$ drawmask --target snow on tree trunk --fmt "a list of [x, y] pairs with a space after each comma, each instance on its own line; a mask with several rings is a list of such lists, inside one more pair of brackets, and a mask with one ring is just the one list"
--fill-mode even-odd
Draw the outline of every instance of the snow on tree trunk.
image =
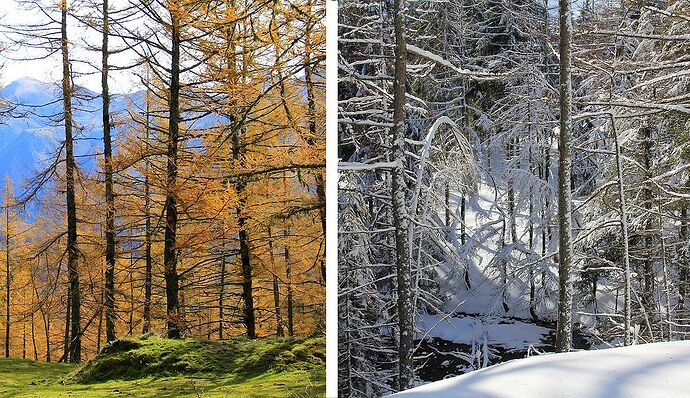
[[629, 250], [628, 232], [627, 211], [625, 200], [621, 153], [619, 139], [617, 131], [615, 127], [615, 118], [611, 115], [611, 122], [614, 139], [615, 147], [616, 166], [618, 178], [618, 187], [620, 219], [621, 231], [622, 235], [621, 239], [623, 244], [624, 274], [624, 324], [625, 332], [624, 345], [632, 345], [631, 328], [631, 274]]
[[404, 163], [405, 157], [404, 146], [406, 131], [405, 108], [407, 55], [403, 19], [404, 7], [403, 0], [395, 0], [394, 14], [395, 52], [396, 57], [394, 70], [393, 135], [392, 158], [398, 164], [392, 171], [392, 186], [393, 220], [395, 231], [395, 261], [397, 276], [397, 300], [399, 339], [398, 367], [398, 389], [403, 390], [413, 387], [414, 377], [413, 352], [414, 348], [413, 297], [411, 290], [411, 275], [409, 237], [409, 223], [406, 199], [406, 184], [404, 174]]
[[557, 324], [556, 351], [561, 352], [570, 351], [572, 344], [572, 321], [573, 287], [572, 276], [573, 266], [572, 227], [572, 202], [570, 186], [571, 182], [571, 154], [572, 118], [571, 111], [572, 101], [571, 56], [572, 11], [570, 0], [559, 0], [560, 40], [560, 124], [559, 147], [558, 196], [559, 242], [559, 290]]

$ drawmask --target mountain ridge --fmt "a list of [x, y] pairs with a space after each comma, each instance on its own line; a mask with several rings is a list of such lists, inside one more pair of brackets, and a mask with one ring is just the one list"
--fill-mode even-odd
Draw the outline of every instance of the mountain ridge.
[[[54, 158], [55, 152], [64, 139], [64, 128], [62, 123], [56, 119], [62, 112], [62, 105], [60, 87], [31, 77], [22, 77], [6, 85], [0, 92], [0, 98], [17, 106], [15, 110], [0, 120], [0, 160], [0, 185], [4, 185], [4, 176], [9, 175], [15, 187], [15, 193], [22, 193], [21, 186], [38, 171], [47, 166], [47, 162]], [[102, 153], [102, 99], [99, 94], [82, 87], [78, 87], [79, 96], [75, 97], [74, 108], [74, 117], [80, 128], [75, 135], [75, 154], [80, 168], [91, 170], [96, 168], [96, 157], [88, 155]], [[110, 110], [115, 114], [126, 110], [127, 101], [137, 97], [138, 92], [130, 94], [112, 94]], [[117, 131], [113, 131], [113, 135], [117, 137]]]

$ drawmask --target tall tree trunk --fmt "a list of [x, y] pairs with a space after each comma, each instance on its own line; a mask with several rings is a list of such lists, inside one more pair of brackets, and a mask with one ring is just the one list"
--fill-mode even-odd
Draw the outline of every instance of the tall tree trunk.
[[[45, 303], [41, 303], [41, 301], [39, 293], [32, 275], [32, 279], [35, 297], [36, 297], [36, 302], [40, 302], [39, 308], [43, 322], [45, 336], [46, 350], [46, 362], [51, 363], [50, 332], [50, 320], [44, 308]], [[39, 266], [40, 264], [40, 256], [39, 258]]]
[[[248, 233], [246, 229], [246, 217], [241, 213], [246, 203], [246, 198], [240, 200], [241, 206], [237, 210], [239, 221], [238, 225], [240, 229], [238, 234], [240, 246], [240, 254], [242, 279], [243, 315], [247, 336], [250, 340], [256, 338], [255, 317], [253, 298], [253, 281]], [[244, 182], [240, 183], [241, 191], [244, 191]]]
[[101, 349], [102, 339], [102, 333], [104, 314], [104, 293], [101, 298], [101, 305], [99, 310], [97, 331], [96, 344], [97, 342], [96, 352], [99, 353]]
[[501, 275], [501, 290], [502, 308], [506, 314], [510, 309], [507, 301], [508, 279], [508, 261], [505, 257], [506, 236], [507, 228], [507, 224], [505, 216], [505, 213], [502, 213], [501, 242], [500, 240], [499, 253], [503, 253], [499, 261], [499, 271]]
[[[307, 0], [306, 7], [309, 11], [310, 18], [306, 21], [306, 25], [304, 34], [305, 40], [305, 52], [304, 61], [305, 81], [307, 97], [307, 112], [310, 138], [306, 141], [310, 145], [314, 145], [317, 134], [317, 124], [315, 92], [313, 80], [313, 53], [311, 40], [311, 36], [314, 22], [311, 16], [312, 7], [311, 0]], [[325, 240], [326, 232], [326, 183], [322, 173], [319, 169], [316, 176], [316, 191], [319, 204], [319, 212], [323, 236]], [[325, 259], [326, 253], [324, 248], [324, 256], [320, 263], [320, 268], [322, 280], [325, 286], [326, 276], [326, 270]]]
[[9, 204], [6, 202], [6, 239], [5, 241], [6, 267], [5, 271], [6, 281], [5, 285], [6, 289], [6, 301], [5, 334], [5, 357], [10, 358], [10, 332], [11, 320], [10, 316], [11, 300], [11, 278], [12, 280], [10, 262], [10, 225]]
[[[644, 209], [649, 216], [645, 223], [644, 242], [644, 290], [643, 303], [648, 314], [653, 313], [654, 301], [654, 275], [652, 258], [653, 232], [653, 217], [651, 217], [652, 205], [654, 193], [648, 183], [645, 183], [642, 196]], [[653, 143], [651, 135], [653, 130], [648, 126], [643, 126], [641, 130], [643, 142], [642, 144], [644, 172], [646, 180], [651, 178], [652, 159], [652, 153]], [[653, 331], [649, 330], [651, 337]]]
[[[145, 223], [145, 270], [144, 291], [143, 322], [142, 331], [143, 335], [149, 333], [151, 325], [151, 311], [152, 289], [152, 252], [151, 209], [151, 204], [149, 174], [149, 162], [145, 159], [144, 172], [144, 201]], [[147, 89], [146, 96], [146, 114], [145, 137], [147, 143], [148, 143], [150, 132], [150, 93]]]
[[618, 182], [619, 208], [623, 248], [624, 272], [624, 326], [625, 330], [624, 345], [632, 345], [631, 328], [631, 273], [629, 249], [629, 244], [627, 216], [627, 209], [625, 199], [625, 195], [623, 178], [622, 159], [619, 139], [615, 123], [615, 118], [611, 115], [611, 122], [614, 139], [616, 163]]
[[572, 194], [570, 189], [571, 171], [572, 101], [571, 56], [572, 11], [570, 0], [559, 0], [560, 44], [560, 124], [559, 147], [558, 193], [559, 243], [559, 290], [557, 318], [556, 351], [563, 352], [570, 351], [572, 344], [572, 314], [573, 296], [572, 267], [573, 259], [572, 236]]
[[280, 299], [280, 287], [278, 277], [274, 275], [273, 278], [273, 290], [274, 306], [276, 317], [276, 333], [277, 337], [283, 337], [284, 335], [283, 321], [282, 319]]
[[67, 0], [61, 0], [61, 28], [62, 74], [62, 82], [65, 138], [66, 164], [66, 194], [67, 216], [67, 239], [68, 269], [70, 288], [70, 297], [71, 315], [70, 326], [71, 330], [69, 344], [69, 361], [76, 363], [81, 362], [81, 337], [80, 316], [81, 302], [78, 263], [79, 252], [77, 244], [77, 224], [74, 180], [76, 167], [73, 149], [73, 140], [72, 131], [73, 125], [72, 102], [72, 89], [67, 30]]
[[[461, 227], [460, 240], [461, 244], [463, 248], [466, 243], [467, 239], [466, 226], [466, 200], [464, 195], [460, 200], [460, 229]], [[471, 280], [470, 274], [469, 261], [464, 270], [464, 278], [465, 284], [467, 289], [470, 290], [472, 285]]]
[[[544, 0], [543, 16], [544, 38], [542, 45], [543, 59], [542, 69], [546, 80], [550, 83], [549, 55], [551, 52], [551, 44], [549, 38], [550, 27], [549, 22], [549, 0]], [[549, 211], [551, 208], [550, 197], [547, 192], [544, 199], [544, 203], [541, 210], [541, 239], [542, 243], [541, 254], [542, 258], [546, 255], [547, 249], [552, 236], [551, 231], [551, 227], [549, 224]], [[543, 137], [546, 145], [544, 145], [544, 163], [539, 166], [542, 168], [542, 177], [546, 186], [549, 186], [550, 178], [551, 156], [552, 139], [550, 133], [545, 133]], [[542, 263], [541, 280], [541, 287], [545, 292], [546, 286], [546, 269]]]
[[134, 291], [133, 264], [134, 266], [134, 253], [133, 250], [130, 254], [130, 262], [129, 279], [129, 283], [130, 287], [129, 292], [130, 297], [129, 298], [130, 302], [129, 315], [129, 326], [128, 335], [132, 336], [134, 332], [134, 312], [135, 308]]
[[169, 104], [169, 121], [167, 151], [167, 183], [165, 209], [166, 213], [164, 244], [164, 270], [166, 286], [167, 312], [167, 337], [176, 339], [181, 337], [179, 293], [179, 277], [177, 273], [177, 254], [176, 241], [178, 214], [176, 193], [177, 167], [177, 159], [180, 116], [179, 104], [180, 84], [180, 25], [175, 11], [171, 11], [172, 60]]
[[[683, 244], [681, 248], [679, 267], [679, 298], [678, 298], [680, 309], [684, 308], [685, 301], [688, 296], [688, 279], [690, 279], [690, 254], [686, 248], [688, 240], [690, 236], [688, 232], [690, 228], [690, 219], [688, 215], [688, 209], [687, 205], [683, 205], [680, 212], [680, 225], [679, 236], [680, 240]], [[686, 186], [690, 184], [690, 179], [687, 180]]]
[[270, 254], [271, 264], [273, 267], [274, 272], [273, 279], [273, 289], [274, 307], [276, 318], [276, 333], [278, 337], [283, 337], [284, 335], [283, 321], [281, 312], [280, 295], [280, 290], [279, 281], [277, 275], [275, 275], [275, 264], [273, 248], [273, 241], [271, 228], [269, 225], [268, 230], [268, 242]]
[[[292, 271], [290, 261], [290, 257], [289, 250], [286, 243], [284, 243], [284, 257], [286, 273], [287, 295], [287, 306], [288, 328], [288, 336], [294, 336], [294, 304], [293, 300], [292, 277]], [[288, 234], [288, 227], [286, 226], [284, 230], [284, 237], [287, 238]]]
[[225, 244], [223, 244], [223, 250], [221, 263], [220, 276], [220, 289], [218, 299], [218, 320], [219, 318], [218, 336], [219, 340], [224, 340], [224, 307], [225, 285], [226, 264], [225, 251]]
[[[507, 254], [505, 250], [507, 239], [508, 229], [512, 238], [514, 227], [514, 192], [510, 175], [507, 175], [507, 196], [508, 220], [506, 220], [505, 212], [501, 212], [502, 216], [502, 226], [500, 248], [499, 252], [501, 253], [500, 264], [501, 268], [500, 270], [502, 278], [502, 306], [506, 314], [509, 310], [509, 306], [507, 301], [508, 285], [508, 263]], [[512, 156], [512, 148], [511, 139], [508, 139], [506, 146], [506, 154], [505, 159], [507, 164], [510, 165]]]
[[45, 343], [46, 341], [46, 362], [50, 363], [51, 361], [51, 355], [50, 334], [50, 319], [46, 314], [42, 312], [42, 314], [44, 321]]
[[447, 181], [444, 185], [444, 194], [445, 216], [445, 225], [449, 230], [451, 225], [450, 206], [450, 189], [449, 184]]
[[[243, 213], [247, 201], [245, 195], [246, 182], [244, 177], [239, 177], [235, 187], [240, 198], [239, 205], [236, 209], [238, 220], [239, 231], [238, 236], [240, 247], [240, 253], [242, 284], [243, 314], [243, 321], [245, 325], [247, 336], [250, 340], [256, 338], [255, 313], [253, 299], [253, 280], [248, 231], [246, 226], [247, 218]], [[233, 134], [232, 138], [233, 148], [233, 157], [236, 162], [244, 164], [244, 144], [239, 135], [244, 132], [244, 128], [237, 128]]]
[[397, 166], [392, 169], [392, 190], [393, 220], [395, 231], [395, 262], [397, 274], [397, 300], [399, 341], [398, 364], [398, 390], [404, 390], [413, 387], [414, 377], [413, 350], [414, 352], [413, 297], [411, 290], [411, 271], [409, 241], [409, 223], [406, 200], [406, 184], [404, 174], [404, 140], [406, 133], [406, 115], [405, 110], [407, 53], [403, 19], [404, 7], [403, 0], [394, 0], [395, 62], [394, 73], [393, 128], [392, 157]]
[[36, 341], [34, 317], [34, 312], [32, 312], [30, 322], [31, 320], [31, 335], [33, 351], [33, 357], [34, 361], [38, 361], [38, 354]]
[[[536, 291], [535, 276], [534, 269], [536, 264], [530, 264], [529, 269], [529, 311], [532, 319], [538, 319], [536, 308], [536, 299], [535, 295]], [[534, 224], [533, 220], [534, 206], [534, 197], [532, 187], [530, 187], [529, 207], [528, 236], [528, 245], [530, 252], [534, 252]], [[529, 153], [529, 157], [528, 162], [531, 174], [534, 175], [535, 169], [533, 166], [533, 161], [532, 150], [530, 146]], [[530, 135], [532, 134], [531, 129], [532, 121], [530, 115]]]
[[106, 242], [105, 301], [106, 323], [106, 340], [110, 342], [116, 340], [115, 321], [116, 317], [115, 310], [114, 289], [115, 257], [115, 211], [113, 183], [112, 148], [111, 138], [110, 107], [110, 98], [108, 81], [109, 69], [108, 59], [109, 55], [108, 39], [109, 35], [109, 16], [108, 12], [109, 0], [103, 0], [102, 9], [103, 15], [102, 58], [101, 82], [102, 86], [102, 112], [104, 156], [106, 212], [106, 229], [105, 234]]
[[69, 355], [70, 339], [70, 331], [71, 309], [71, 299], [70, 288], [68, 284], [68, 290], [66, 300], [66, 312], [64, 333], [63, 340], [63, 355], [59, 362], [61, 362], [67, 359]]

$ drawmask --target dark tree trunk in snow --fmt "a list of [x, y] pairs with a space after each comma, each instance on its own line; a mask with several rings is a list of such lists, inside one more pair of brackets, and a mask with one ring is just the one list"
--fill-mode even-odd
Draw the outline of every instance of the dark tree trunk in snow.
[[573, 258], [572, 241], [572, 225], [571, 214], [572, 208], [571, 187], [571, 152], [572, 118], [571, 114], [572, 96], [571, 67], [571, 48], [572, 12], [570, 0], [559, 0], [560, 42], [560, 123], [559, 152], [558, 191], [559, 244], [559, 289], [557, 323], [556, 352], [565, 352], [570, 350], [572, 345], [572, 316], [573, 294], [572, 269]]
[[[646, 230], [644, 233], [644, 290], [643, 302], [647, 313], [651, 314], [654, 309], [654, 274], [652, 258], [653, 254], [653, 230], [654, 226], [652, 214], [652, 205], [654, 193], [649, 183], [645, 183], [643, 190], [643, 206], [649, 216], [646, 222]], [[642, 143], [644, 173], [646, 179], [652, 178], [652, 152], [653, 148], [652, 133], [651, 127], [645, 125], [641, 130], [643, 142]], [[649, 330], [650, 336], [653, 331]]]
[[[690, 258], [689, 254], [685, 248], [688, 243], [685, 243], [681, 248], [679, 267], [679, 298], [678, 298], [680, 307], [683, 307], [688, 296], [688, 281], [690, 278]], [[690, 227], [690, 219], [688, 216], [688, 208], [684, 206], [681, 208], [679, 237], [682, 242], [688, 242], [689, 235], [688, 231]], [[690, 184], [690, 178], [686, 184], [686, 186]]]
[[611, 124], [614, 137], [614, 144], [618, 182], [619, 207], [621, 231], [622, 235], [621, 239], [623, 244], [624, 278], [624, 345], [632, 345], [631, 326], [631, 273], [629, 249], [629, 241], [627, 215], [623, 177], [622, 159], [619, 139], [615, 123], [615, 118], [611, 115]]
[[403, 0], [394, 0], [395, 64], [394, 72], [393, 131], [392, 153], [393, 161], [398, 163], [392, 172], [392, 190], [393, 220], [395, 231], [395, 257], [397, 276], [397, 302], [399, 335], [398, 372], [398, 387], [400, 391], [413, 387], [414, 375], [413, 352], [414, 348], [413, 335], [414, 328], [413, 319], [413, 298], [411, 290], [411, 272], [409, 242], [409, 223], [406, 205], [406, 184], [404, 176], [404, 140], [406, 133], [405, 99], [406, 91], [406, 71], [407, 57], [403, 18], [404, 7]]

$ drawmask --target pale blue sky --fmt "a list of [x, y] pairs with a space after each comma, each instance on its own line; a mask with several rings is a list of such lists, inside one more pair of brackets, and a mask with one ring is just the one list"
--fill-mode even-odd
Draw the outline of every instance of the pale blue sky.
[[[35, 61], [14, 61], [0, 57], [3, 67], [0, 71], [0, 85], [4, 86], [13, 81], [26, 76], [47, 82], [53, 82], [61, 79], [61, 59], [59, 54], [55, 54], [50, 59]], [[68, 28], [71, 37], [80, 39], [72, 41], [75, 46], [72, 50], [71, 58], [83, 60], [87, 59], [95, 64], [100, 65], [100, 53], [90, 53], [85, 50], [81, 41], [85, 39], [95, 43], [100, 43], [100, 36], [95, 32], [73, 24]], [[0, 16], [4, 16], [2, 23], [23, 22], [32, 22], [36, 14], [19, 9], [16, 0], [0, 0]], [[131, 73], [119, 72], [111, 72], [111, 90], [118, 92], [130, 92], [138, 87], [138, 81]], [[75, 82], [96, 92], [100, 92], [100, 74], [96, 73], [91, 75], [79, 77]], [[98, 72], [94, 69], [75, 62], [72, 67], [79, 72]], [[125, 54], [110, 57], [119, 64], [130, 61], [132, 57]], [[29, 55], [24, 49], [16, 52], [8, 52], [7, 56], [19, 58]], [[127, 2], [125, 0], [110, 0], [114, 4]]]

